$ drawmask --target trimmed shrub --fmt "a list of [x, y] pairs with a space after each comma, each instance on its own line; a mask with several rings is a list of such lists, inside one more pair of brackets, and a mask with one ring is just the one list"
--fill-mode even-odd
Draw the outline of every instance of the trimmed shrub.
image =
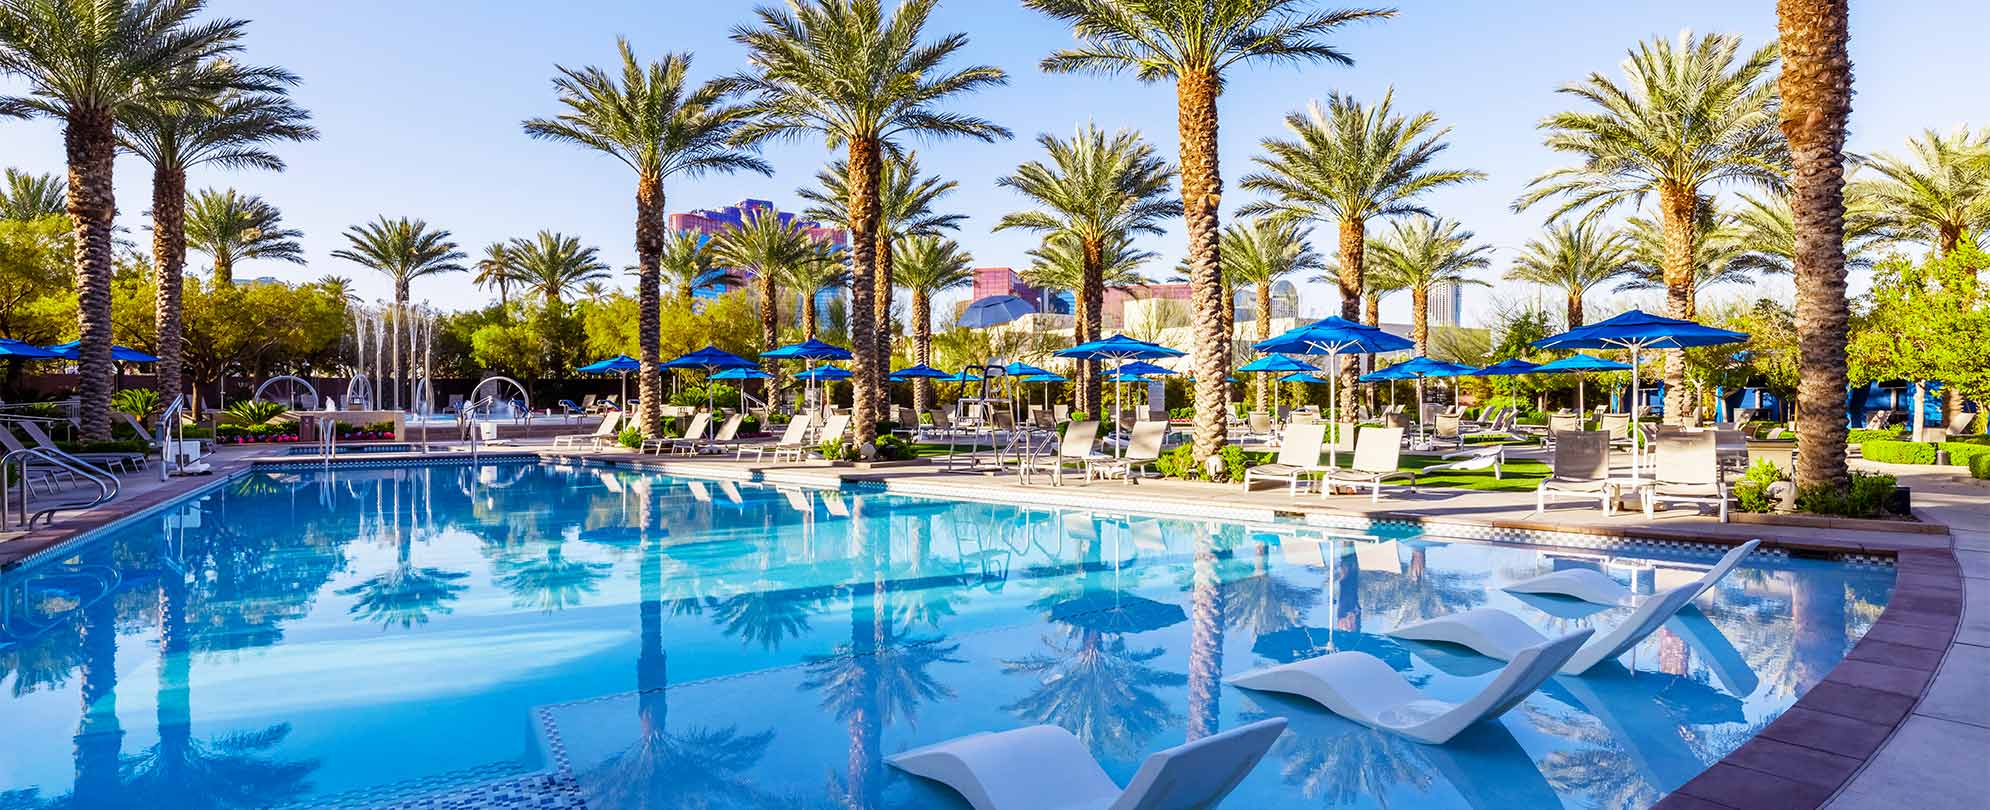
[[57, 447], [65, 452], [72, 453], [125, 453], [146, 454], [150, 452], [150, 445], [142, 440], [115, 440], [111, 441], [56, 441]]
[[1777, 504], [1768, 491], [1773, 484], [1788, 479], [1783, 471], [1769, 459], [1759, 459], [1749, 467], [1744, 478], [1735, 485], [1732, 491], [1737, 501], [1737, 507], [1740, 511], [1756, 513], [1773, 512]]
[[1879, 514], [1883, 503], [1897, 486], [1895, 476], [1853, 471], [1849, 487], [1842, 491], [1823, 486], [1812, 486], [1799, 491], [1797, 498], [1797, 508], [1801, 511], [1816, 514], [1862, 518]]
[[1847, 442], [1851, 444], [1861, 444], [1877, 441], [1900, 441], [1905, 435], [1905, 431], [1891, 429], [1883, 430], [1853, 429], [1848, 432]]
[[626, 448], [633, 449], [639, 449], [644, 441], [644, 434], [640, 428], [630, 427], [622, 429], [617, 436], [617, 443]]
[[1967, 464], [1972, 478], [1990, 480], [1990, 455], [1978, 455], [1970, 458]]
[[1861, 455], [1867, 460], [1885, 463], [1908, 464], [1933, 464], [1936, 459], [1936, 446], [1931, 443], [1925, 443], [1885, 440], [1881, 441], [1868, 441], [1861, 444]]
[[1990, 445], [1967, 442], [1949, 441], [1941, 444], [1940, 448], [1948, 454], [1949, 464], [1967, 467], [1971, 467], [1978, 458], [1990, 457]]

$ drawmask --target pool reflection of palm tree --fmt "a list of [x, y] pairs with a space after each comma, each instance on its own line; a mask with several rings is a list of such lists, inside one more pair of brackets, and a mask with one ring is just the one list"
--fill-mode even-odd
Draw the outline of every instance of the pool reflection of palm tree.
[[1485, 573], [1442, 570], [1431, 571], [1427, 566], [1426, 549], [1420, 545], [1412, 548], [1411, 560], [1402, 574], [1362, 572], [1360, 587], [1363, 597], [1370, 605], [1391, 610], [1395, 624], [1402, 625], [1459, 612], [1480, 606], [1486, 601]]
[[1258, 541], [1249, 555], [1250, 572], [1223, 583], [1227, 625], [1231, 628], [1246, 630], [1254, 637], [1299, 626], [1319, 601], [1321, 594], [1317, 589], [1298, 586], [1270, 571], [1270, 544]]
[[1129, 646], [1122, 635], [1074, 627], [1043, 637], [1044, 651], [1020, 658], [1001, 660], [1004, 673], [1035, 676], [1037, 683], [1028, 695], [1002, 708], [1027, 722], [1056, 724], [1076, 734], [1096, 756], [1126, 760], [1145, 753], [1154, 734], [1182, 719], [1152, 690], [1185, 685], [1186, 675], [1159, 670], [1150, 663], [1166, 654], [1162, 647], [1136, 649]]
[[[80, 632], [82, 653], [81, 676], [81, 717], [74, 740], [75, 781], [72, 790], [72, 804], [82, 807], [116, 807], [125, 798], [118, 778], [123, 734], [116, 712], [117, 666], [117, 613], [114, 599], [102, 598], [83, 609]], [[108, 563], [108, 543], [96, 543], [86, 552]]]
[[536, 607], [543, 612], [550, 613], [580, 605], [583, 599], [598, 592], [600, 581], [608, 576], [613, 564], [608, 563], [570, 560], [563, 553], [564, 541], [555, 540], [546, 546], [543, 555], [531, 553], [529, 547], [520, 553], [501, 556], [492, 564], [497, 584], [513, 593], [515, 605], [519, 607]]
[[427, 623], [433, 614], [448, 614], [454, 611], [450, 606], [468, 586], [458, 581], [470, 576], [467, 572], [416, 566], [411, 563], [412, 532], [399, 532], [396, 562], [393, 567], [357, 584], [337, 591], [339, 595], [360, 597], [348, 610], [356, 619], [379, 622], [384, 629], [398, 625], [404, 629]]

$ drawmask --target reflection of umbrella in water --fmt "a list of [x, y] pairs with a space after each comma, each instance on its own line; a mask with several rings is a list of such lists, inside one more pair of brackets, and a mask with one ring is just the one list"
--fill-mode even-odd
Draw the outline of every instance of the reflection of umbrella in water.
[[1402, 644], [1388, 637], [1364, 632], [1305, 626], [1301, 626], [1258, 636], [1251, 650], [1255, 654], [1283, 664], [1341, 651], [1360, 651], [1381, 659], [1395, 669], [1406, 670], [1410, 665], [1409, 652]]
[[1164, 603], [1115, 590], [1088, 590], [1081, 595], [1052, 606], [1049, 617], [1052, 621], [1100, 633], [1140, 633], [1167, 627], [1186, 621], [1186, 614], [1179, 605]]

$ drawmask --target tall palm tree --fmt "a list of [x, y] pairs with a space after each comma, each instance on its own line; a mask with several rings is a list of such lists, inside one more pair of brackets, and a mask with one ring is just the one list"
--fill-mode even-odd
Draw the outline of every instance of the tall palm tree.
[[581, 283], [577, 290], [580, 299], [593, 304], [603, 303], [611, 294], [611, 290], [602, 280], [588, 280]]
[[1627, 272], [1631, 249], [1630, 241], [1625, 234], [1594, 222], [1562, 223], [1551, 224], [1542, 236], [1528, 241], [1505, 273], [1505, 279], [1530, 283], [1560, 291], [1566, 296], [1566, 327], [1572, 329], [1584, 325], [1584, 298], [1591, 288], [1617, 278]]
[[[187, 172], [197, 166], [283, 171], [285, 162], [267, 147], [273, 143], [315, 140], [320, 133], [308, 123], [311, 116], [288, 98], [286, 87], [297, 83], [296, 76], [275, 67], [260, 69], [266, 81], [279, 86], [276, 92], [223, 92], [213, 97], [190, 101], [165, 99], [137, 107], [118, 121], [117, 131], [121, 147], [152, 166], [153, 263], [157, 276], [154, 319], [159, 361], [155, 366], [159, 389], [167, 398], [182, 391], [182, 283], [188, 246], [186, 230]], [[201, 70], [196, 64], [184, 70]]]
[[394, 385], [389, 407], [400, 408], [403, 360], [400, 344], [407, 313], [411, 283], [417, 279], [449, 272], [462, 272], [467, 270], [460, 260], [466, 258], [447, 230], [433, 229], [423, 220], [406, 218], [390, 219], [382, 215], [375, 222], [352, 226], [343, 234], [349, 245], [330, 254], [386, 274], [394, 284], [389, 347]]
[[[779, 308], [779, 284], [790, 268], [809, 258], [814, 248], [810, 237], [790, 220], [783, 217], [778, 211], [769, 209], [749, 215], [740, 225], [721, 232], [710, 247], [716, 262], [752, 279], [757, 287], [758, 311], [761, 329], [761, 352], [778, 347]], [[768, 370], [773, 377], [766, 381], [771, 403], [772, 393], [779, 390], [778, 364]]]
[[692, 298], [694, 289], [709, 272], [716, 268], [715, 252], [709, 244], [710, 238], [697, 232], [683, 231], [667, 236], [659, 257], [659, 271], [660, 283], [668, 283], [674, 294], [682, 300], [688, 301]]
[[0, 98], [0, 116], [43, 116], [62, 120], [68, 169], [67, 205], [74, 232], [80, 342], [78, 363], [81, 437], [87, 440], [111, 439], [110, 402], [113, 387], [111, 285], [113, 272], [114, 174], [118, 122], [148, 106], [174, 101], [197, 103], [225, 92], [277, 92], [282, 85], [269, 70], [243, 68], [220, 58], [239, 51], [246, 21], [233, 19], [199, 20], [205, 0], [8, 0], [0, 3], [0, 73], [21, 77], [28, 93]]
[[1425, 354], [1428, 346], [1428, 301], [1432, 290], [1443, 285], [1464, 285], [1490, 286], [1487, 282], [1470, 276], [1469, 271], [1489, 267], [1492, 246], [1472, 243], [1474, 234], [1461, 228], [1459, 223], [1438, 217], [1416, 217], [1390, 222], [1390, 229], [1374, 247], [1378, 265], [1412, 294], [1412, 337], [1419, 355]]
[[[1225, 272], [1235, 284], [1249, 285], [1255, 290], [1255, 340], [1262, 341], [1270, 338], [1272, 294], [1274, 285], [1297, 273], [1323, 270], [1325, 261], [1309, 244], [1311, 229], [1302, 229], [1298, 220], [1260, 218], [1232, 225], [1224, 232], [1221, 245]], [[1265, 375], [1257, 375], [1256, 411], [1270, 411], [1271, 383]]]
[[[972, 257], [953, 241], [929, 234], [901, 239], [894, 248], [897, 281], [910, 292], [911, 356], [915, 364], [930, 364], [932, 360], [932, 297], [938, 293], [967, 286], [973, 280]], [[913, 382], [913, 405], [915, 413], [924, 413], [932, 399], [930, 380], [918, 379]]]
[[500, 307], [508, 307], [509, 301], [508, 295], [510, 286], [519, 281], [517, 268], [511, 253], [510, 245], [505, 242], [492, 242], [486, 246], [474, 266], [473, 284], [481, 288], [494, 288], [498, 294]]
[[[830, 147], [847, 149], [847, 207], [852, 265], [850, 339], [857, 348], [877, 345], [876, 289], [880, 254], [891, 247], [884, 239], [881, 191], [884, 155], [899, 152], [897, 140], [904, 137], [966, 137], [988, 142], [1009, 136], [1008, 130], [980, 118], [940, 109], [946, 100], [1008, 81], [1004, 70], [982, 64], [953, 71], [943, 65], [969, 42], [965, 34], [953, 33], [927, 43], [921, 39], [937, 0], [905, 0], [887, 17], [879, 0], [790, 0], [786, 9], [762, 6], [755, 11], [760, 26], [734, 28], [732, 38], [747, 48], [754, 72], [737, 74], [727, 84], [748, 94], [756, 120], [740, 132], [743, 142], [816, 134], [825, 137]], [[882, 383], [877, 353], [859, 350], [854, 356], [854, 439], [860, 446], [874, 440]]]
[[302, 231], [284, 227], [280, 210], [257, 195], [240, 193], [231, 188], [225, 190], [203, 189], [188, 201], [184, 218], [185, 247], [208, 255], [213, 260], [212, 281], [217, 287], [232, 284], [234, 264], [242, 261], [266, 259], [305, 265], [306, 260], [301, 244]]
[[1054, 73], [1132, 74], [1142, 82], [1174, 81], [1176, 90], [1183, 205], [1187, 228], [1195, 340], [1192, 362], [1195, 370], [1194, 456], [1199, 463], [1227, 441], [1224, 408], [1231, 357], [1229, 301], [1222, 284], [1219, 210], [1222, 188], [1218, 148], [1218, 102], [1228, 69], [1249, 62], [1327, 62], [1351, 66], [1353, 59], [1328, 43], [1324, 37], [1350, 23], [1395, 16], [1393, 9], [1314, 10], [1313, 0], [1238, 0], [1230, 3], [1201, 0], [1024, 0], [1024, 5], [1071, 25], [1081, 44], [1055, 52], [1042, 61], [1043, 70]]
[[8, 167], [0, 178], [0, 220], [27, 221], [64, 214], [67, 208], [65, 184], [60, 176], [52, 174], [32, 174]]
[[[1014, 228], [1063, 237], [1076, 249], [1080, 272], [1076, 287], [1075, 340], [1080, 343], [1100, 338], [1108, 247], [1140, 234], [1161, 235], [1161, 221], [1181, 215], [1182, 206], [1173, 189], [1175, 171], [1136, 131], [1122, 130], [1112, 134], [1088, 124], [1067, 140], [1043, 133], [1037, 139], [1049, 158], [1024, 163], [1011, 175], [997, 179], [997, 185], [1017, 191], [1037, 207], [1004, 215], [995, 226], [996, 231]], [[1102, 385], [1097, 362], [1082, 363], [1076, 408], [1089, 412], [1097, 412]]]
[[639, 425], [648, 435], [661, 435], [662, 386], [660, 348], [659, 258], [664, 245], [665, 180], [679, 174], [691, 177], [744, 170], [769, 175], [772, 168], [757, 156], [734, 145], [733, 139], [744, 120], [741, 109], [729, 103], [725, 89], [715, 81], [692, 87], [688, 79], [692, 58], [689, 53], [671, 53], [645, 66], [638, 61], [627, 39], [617, 39], [621, 71], [619, 78], [598, 67], [575, 69], [560, 67], [553, 84], [566, 111], [554, 118], [530, 119], [522, 126], [531, 137], [568, 143], [607, 154], [628, 166], [636, 175], [636, 220], [634, 228], [638, 270]]
[[[912, 236], [936, 236], [947, 230], [957, 230], [965, 215], [936, 212], [935, 203], [958, 188], [958, 182], [921, 174], [916, 151], [897, 156], [886, 155], [880, 177], [877, 269], [875, 273], [873, 311], [879, 327], [877, 337], [880, 369], [889, 362], [891, 334], [887, 327], [891, 318], [894, 286], [900, 286], [894, 277], [894, 255], [899, 240]], [[798, 189], [798, 195], [811, 204], [802, 215], [850, 229], [848, 161], [840, 160], [816, 175], [818, 187]]]
[[506, 249], [516, 273], [516, 279], [528, 288], [539, 293], [548, 307], [557, 307], [567, 295], [589, 282], [599, 282], [609, 277], [609, 266], [599, 259], [597, 248], [582, 245], [578, 237], [541, 230], [532, 239], [514, 238]]
[[[1905, 157], [1882, 153], [1860, 161], [1860, 165], [1878, 176], [1859, 180], [1854, 186], [1857, 195], [1869, 198], [1874, 206], [1899, 219], [1902, 238], [1931, 246], [1940, 256], [1951, 252], [1965, 237], [1980, 236], [1990, 229], [1990, 128], [1973, 132], [1965, 126], [1947, 135], [1931, 130], [1909, 140]], [[1785, 114], [1785, 128], [1793, 126]], [[1787, 93], [1790, 78], [1782, 81]]]
[[[1711, 200], [1702, 200], [1696, 207], [1696, 220], [1691, 247], [1692, 264], [1690, 282], [1687, 286], [1683, 312], [1676, 317], [1690, 318], [1697, 317], [1697, 305], [1701, 292], [1712, 286], [1747, 283], [1761, 264], [1749, 251], [1742, 229], [1733, 213], [1717, 207]], [[1653, 217], [1635, 216], [1626, 219], [1624, 233], [1630, 246], [1624, 277], [1616, 288], [1621, 291], [1646, 290], [1672, 290], [1666, 264], [1668, 250], [1664, 225]]]
[[[1744, 260], [1754, 269], [1767, 274], [1794, 274], [1797, 251], [1797, 233], [1794, 213], [1787, 195], [1753, 195], [1740, 192], [1737, 205], [1730, 210], [1741, 246], [1748, 252]], [[1899, 236], [1898, 223], [1893, 217], [1875, 206], [1874, 201], [1859, 193], [1856, 186], [1848, 185], [1844, 195], [1843, 250], [1847, 269], [1870, 269], [1879, 258], [1881, 249]]]
[[[1514, 205], [1516, 212], [1551, 198], [1561, 198], [1550, 221], [1580, 210], [1595, 218], [1623, 204], [1638, 205], [1648, 196], [1656, 195], [1665, 249], [1663, 265], [1670, 317], [1688, 318], [1693, 305], [1695, 229], [1701, 200], [1720, 184], [1739, 183], [1779, 189], [1787, 159], [1787, 144], [1777, 131], [1776, 87], [1769, 79], [1777, 58], [1775, 43], [1743, 55], [1739, 36], [1715, 33], [1696, 38], [1683, 31], [1675, 42], [1656, 38], [1631, 49], [1622, 83], [1598, 74], [1560, 88], [1597, 109], [1556, 113], [1541, 122], [1549, 149], [1574, 156], [1578, 164], [1537, 176]], [[1678, 415], [1691, 405], [1685, 396], [1683, 355], [1677, 351], [1665, 352], [1666, 414]]]
[[818, 310], [815, 298], [824, 290], [846, 285], [849, 280], [849, 271], [842, 249], [810, 240], [809, 249], [800, 260], [788, 266], [782, 274], [779, 283], [800, 300], [801, 327], [805, 339], [814, 339], [818, 333]]

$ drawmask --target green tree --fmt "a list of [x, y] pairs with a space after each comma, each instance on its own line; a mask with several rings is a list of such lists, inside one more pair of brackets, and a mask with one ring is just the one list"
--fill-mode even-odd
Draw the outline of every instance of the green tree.
[[[1554, 197], [1562, 201], [1548, 216], [1551, 221], [1581, 210], [1595, 218], [1623, 204], [1638, 205], [1648, 196], [1656, 195], [1663, 248], [1661, 267], [1670, 317], [1691, 318], [1696, 279], [1702, 200], [1720, 185], [1737, 183], [1780, 189], [1788, 158], [1786, 142], [1777, 128], [1778, 114], [1775, 84], [1770, 80], [1777, 53], [1774, 43], [1743, 55], [1739, 36], [1714, 33], [1697, 38], [1683, 31], [1676, 42], [1658, 38], [1631, 49], [1622, 83], [1597, 73], [1560, 89], [1597, 109], [1553, 114], [1541, 123], [1549, 149], [1573, 156], [1579, 163], [1535, 177], [1513, 207], [1519, 211]], [[1683, 357], [1675, 350], [1666, 354], [1666, 414], [1677, 416], [1684, 410]]]
[[232, 284], [234, 264], [243, 261], [265, 259], [305, 265], [306, 259], [301, 244], [302, 231], [284, 227], [280, 210], [257, 195], [240, 193], [231, 188], [221, 191], [205, 188], [189, 200], [184, 219], [185, 247], [208, 255], [213, 261], [212, 281], [217, 284]]
[[[1234, 284], [1250, 285], [1254, 290], [1255, 340], [1262, 341], [1270, 338], [1272, 294], [1273, 286], [1295, 274], [1325, 269], [1325, 261], [1308, 243], [1311, 233], [1310, 229], [1302, 229], [1296, 219], [1259, 218], [1230, 226], [1224, 233], [1221, 243], [1224, 269]], [[1257, 410], [1270, 411], [1271, 386], [1268, 375], [1257, 375]]]
[[715, 254], [706, 235], [691, 231], [682, 231], [670, 235], [665, 241], [659, 257], [660, 283], [667, 283], [676, 297], [686, 300], [692, 298], [694, 289], [709, 272], [716, 268]]
[[609, 277], [609, 266], [600, 260], [596, 248], [582, 245], [578, 237], [541, 230], [533, 239], [516, 238], [511, 241], [506, 251], [519, 282], [540, 294], [546, 306], [555, 307], [562, 303], [565, 297], [591, 282], [599, 282]]
[[[896, 245], [894, 262], [899, 282], [910, 292], [911, 354], [913, 363], [930, 365], [933, 360], [931, 299], [935, 294], [968, 286], [973, 280], [972, 257], [955, 242], [930, 235], [903, 238]], [[913, 405], [915, 413], [923, 413], [933, 400], [930, 380], [918, 379], [913, 382]]]
[[1374, 247], [1380, 269], [1412, 294], [1412, 334], [1418, 354], [1425, 354], [1429, 344], [1428, 303], [1431, 290], [1443, 285], [1466, 286], [1490, 286], [1487, 282], [1470, 276], [1468, 272], [1490, 266], [1491, 245], [1471, 243], [1476, 234], [1462, 229], [1459, 223], [1436, 217], [1418, 217], [1390, 222], [1390, 230]]
[[691, 87], [688, 77], [693, 57], [688, 53], [670, 53], [646, 66], [640, 63], [626, 39], [618, 39], [621, 73], [619, 79], [598, 67], [575, 69], [560, 67], [553, 84], [566, 111], [555, 118], [528, 119], [522, 126], [531, 137], [573, 144], [609, 155], [628, 166], [636, 175], [636, 218], [634, 233], [638, 267], [637, 301], [640, 333], [639, 368], [640, 427], [649, 435], [660, 435], [663, 394], [658, 343], [649, 337], [659, 330], [659, 258], [664, 245], [665, 182], [669, 177], [747, 171], [771, 175], [771, 167], [755, 155], [734, 145], [745, 111], [728, 103], [726, 90], [717, 81]]
[[282, 85], [269, 70], [245, 68], [222, 58], [240, 50], [245, 21], [233, 19], [197, 20], [206, 7], [203, 0], [12, 0], [0, 4], [0, 73], [21, 77], [28, 93], [0, 98], [0, 115], [49, 117], [63, 121], [68, 174], [67, 206], [73, 227], [80, 341], [78, 362], [81, 436], [88, 441], [111, 439], [110, 399], [114, 385], [110, 288], [113, 271], [114, 173], [118, 122], [148, 107], [174, 101], [197, 102], [229, 92], [278, 92]]
[[494, 288], [498, 293], [498, 304], [501, 308], [509, 306], [509, 290], [512, 285], [520, 282], [518, 271], [511, 253], [510, 245], [505, 242], [494, 242], [486, 245], [481, 256], [474, 265], [473, 283], [480, 288]]
[[1946, 135], [1929, 129], [1919, 137], [1909, 139], [1905, 156], [1883, 153], [1858, 161], [1870, 174], [1854, 185], [1855, 195], [1871, 197], [1872, 205], [1896, 221], [1903, 239], [1927, 245], [1940, 254], [1947, 254], [1966, 238], [1979, 238], [1990, 229], [1990, 127], [1976, 132], [1964, 127]]
[[334, 251], [331, 256], [354, 262], [387, 275], [393, 283], [392, 329], [389, 346], [394, 384], [388, 403], [393, 408], [401, 407], [401, 384], [405, 381], [400, 343], [409, 303], [410, 287], [414, 280], [449, 272], [463, 272], [466, 268], [459, 262], [467, 256], [460, 251], [447, 230], [431, 229], [424, 220], [404, 218], [389, 219], [383, 214], [375, 222], [350, 227], [344, 234], [349, 247]]
[[586, 360], [581, 354], [587, 344], [583, 317], [576, 307], [556, 300], [524, 305], [516, 317], [482, 326], [471, 337], [472, 358], [482, 367], [512, 376], [525, 382], [529, 389], [541, 381], [569, 376], [569, 371]]
[[1978, 274], [1990, 266], [1990, 257], [1966, 238], [1944, 255], [1929, 257], [1918, 264], [1900, 257], [1878, 264], [1864, 312], [1852, 332], [1848, 348], [1851, 381], [1862, 384], [1878, 380], [1903, 379], [1917, 382], [1916, 425], [1921, 413], [1918, 383], [1938, 379], [1964, 399], [1990, 402], [1990, 306]]
[[1204, 0], [1024, 0], [1025, 6], [1072, 25], [1080, 45], [1055, 52], [1043, 60], [1042, 69], [1054, 73], [1132, 74], [1142, 82], [1174, 81], [1176, 89], [1183, 205], [1188, 235], [1189, 278], [1194, 305], [1195, 457], [1198, 462], [1219, 451], [1226, 440], [1227, 421], [1223, 412], [1231, 357], [1230, 307], [1222, 279], [1219, 211], [1222, 187], [1218, 149], [1218, 99], [1226, 84], [1226, 71], [1247, 63], [1332, 63], [1351, 66], [1353, 59], [1329, 44], [1324, 37], [1353, 22], [1393, 17], [1394, 10], [1366, 9], [1313, 10], [1312, 0], [1245, 0], [1241, 2], [1208, 2]]
[[873, 442], [882, 390], [878, 353], [860, 349], [877, 345], [876, 290], [881, 252], [891, 249], [883, 231], [882, 189], [884, 155], [899, 152], [898, 140], [908, 137], [968, 137], [986, 142], [1008, 137], [1009, 131], [980, 118], [941, 109], [943, 102], [1008, 80], [1001, 68], [982, 65], [953, 70], [944, 64], [969, 42], [965, 34], [953, 33], [929, 42], [922, 39], [937, 0], [905, 0], [887, 17], [879, 0], [791, 0], [786, 9], [763, 6], [755, 11], [759, 26], [734, 28], [733, 39], [746, 47], [756, 72], [734, 75], [727, 84], [747, 94], [755, 120], [740, 132], [745, 143], [815, 134], [847, 152], [846, 206], [851, 237], [851, 340], [854, 345], [854, 441], [859, 444]]
[[[1740, 203], [1729, 210], [1741, 247], [1748, 251], [1741, 260], [1762, 273], [1792, 275], [1796, 264], [1797, 230], [1794, 215], [1787, 195], [1760, 195], [1737, 194]], [[1870, 269], [1877, 259], [1881, 248], [1895, 238], [1897, 231], [1893, 220], [1874, 205], [1876, 201], [1854, 192], [1845, 195], [1842, 231], [1844, 260], [1847, 269]]]
[[[1692, 227], [1690, 282], [1685, 288], [1683, 310], [1674, 310], [1674, 316], [1689, 319], [1697, 318], [1699, 298], [1702, 292], [1713, 286], [1748, 283], [1752, 278], [1752, 272], [1764, 266], [1749, 249], [1742, 226], [1733, 214], [1719, 208], [1710, 200], [1703, 200], [1695, 209], [1696, 224]], [[1678, 305], [1668, 272], [1668, 244], [1664, 223], [1649, 217], [1633, 216], [1626, 219], [1624, 231], [1629, 247], [1628, 261], [1617, 289], [1621, 291], [1666, 290], [1672, 306]]]
[[9, 167], [0, 176], [0, 220], [15, 221], [27, 221], [66, 214], [66, 185], [59, 176], [52, 174], [32, 174]]
[[[32, 220], [0, 219], [0, 336], [40, 345], [59, 341], [74, 320], [71, 230], [67, 217], [59, 213]], [[6, 386], [10, 398], [18, 383], [24, 362], [19, 358], [10, 358], [6, 365]]]
[[818, 331], [817, 295], [825, 290], [846, 285], [849, 279], [849, 270], [842, 250], [826, 244], [811, 242], [805, 256], [785, 269], [781, 285], [797, 296], [799, 304], [801, 327], [804, 339], [816, 339]]
[[[758, 302], [758, 318], [763, 346], [768, 349], [778, 346], [780, 285], [793, 267], [809, 259], [815, 251], [813, 242], [797, 223], [770, 209], [760, 211], [746, 218], [742, 223], [719, 234], [712, 247], [717, 262], [753, 279], [757, 286]], [[777, 367], [768, 370], [776, 378], [768, 380], [768, 391], [779, 390], [779, 372]]]
[[[1173, 189], [1175, 171], [1136, 131], [1122, 130], [1111, 134], [1088, 124], [1067, 140], [1043, 133], [1037, 139], [1049, 158], [1024, 163], [1011, 175], [997, 179], [997, 184], [1019, 193], [1037, 207], [1004, 215], [995, 226], [996, 231], [1014, 228], [1057, 237], [1075, 249], [1079, 272], [1074, 290], [1076, 301], [1074, 340], [1079, 343], [1100, 339], [1108, 248], [1142, 234], [1163, 234], [1162, 220], [1180, 216], [1183, 208]], [[1081, 362], [1076, 408], [1090, 412], [1097, 412], [1101, 386], [1098, 362]]]
[[1631, 250], [1630, 241], [1623, 233], [1592, 222], [1563, 222], [1550, 225], [1542, 237], [1527, 241], [1505, 275], [1506, 279], [1532, 283], [1562, 292], [1566, 296], [1565, 325], [1571, 329], [1584, 325], [1585, 295], [1594, 287], [1622, 276], [1628, 269]]

